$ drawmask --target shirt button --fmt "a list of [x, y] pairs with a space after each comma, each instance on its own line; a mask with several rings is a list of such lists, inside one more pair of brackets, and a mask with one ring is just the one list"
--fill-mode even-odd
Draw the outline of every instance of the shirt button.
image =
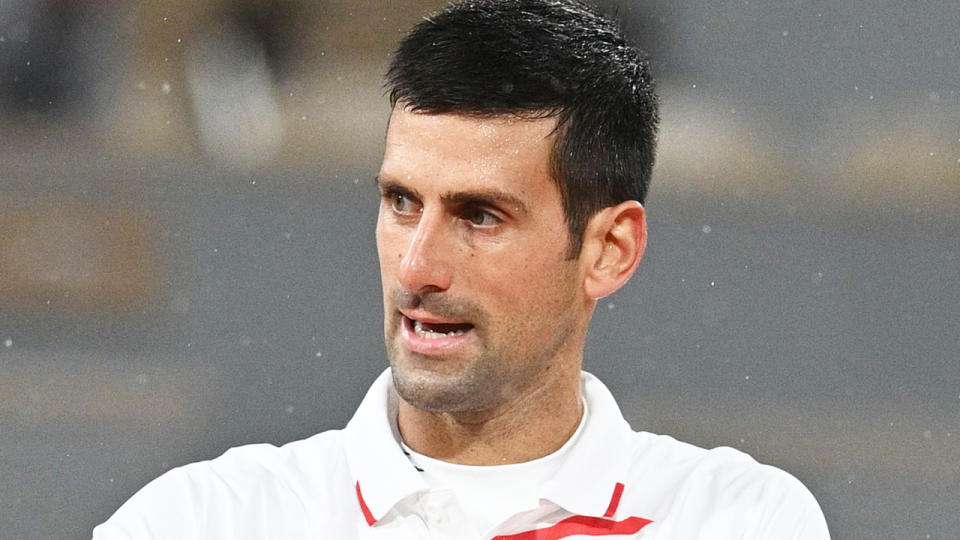
[[445, 513], [441, 507], [437, 505], [432, 504], [426, 506], [424, 509], [426, 519], [429, 524], [433, 526], [443, 525], [446, 521], [446, 517]]

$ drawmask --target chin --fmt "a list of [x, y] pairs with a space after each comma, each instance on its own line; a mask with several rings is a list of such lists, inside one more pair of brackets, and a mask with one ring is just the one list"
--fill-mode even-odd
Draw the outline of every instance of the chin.
[[398, 361], [392, 356], [391, 363], [394, 385], [400, 398], [415, 408], [431, 412], [446, 413], [464, 412], [485, 408], [493, 395], [489, 378], [481, 375], [474, 370], [456, 373], [445, 373], [421, 367], [414, 367], [402, 359]]

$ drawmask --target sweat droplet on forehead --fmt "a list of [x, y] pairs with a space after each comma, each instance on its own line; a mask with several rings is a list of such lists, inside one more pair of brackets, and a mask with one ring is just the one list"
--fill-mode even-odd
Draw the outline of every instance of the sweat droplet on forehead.
[[[480, 133], [485, 137], [489, 138], [493, 138], [498, 136], [497, 131], [493, 125], [487, 124], [482, 124], [480, 127]], [[500, 136], [501, 140], [504, 137]]]

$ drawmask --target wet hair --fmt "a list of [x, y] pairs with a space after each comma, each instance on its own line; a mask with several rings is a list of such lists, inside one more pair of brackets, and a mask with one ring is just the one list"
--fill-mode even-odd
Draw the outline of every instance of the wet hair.
[[510, 115], [526, 118], [558, 118], [550, 169], [561, 193], [571, 242], [569, 256], [579, 256], [586, 223], [598, 210], [628, 200], [645, 201], [654, 159], [658, 104], [645, 55], [625, 39], [616, 24], [585, 3], [574, 0], [467, 0], [450, 6], [416, 25], [398, 46], [386, 77], [391, 104], [426, 113], [448, 113], [492, 117]]

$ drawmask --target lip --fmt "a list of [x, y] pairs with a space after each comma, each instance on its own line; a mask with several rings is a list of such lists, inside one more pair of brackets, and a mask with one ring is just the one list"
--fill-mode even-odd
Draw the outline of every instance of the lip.
[[453, 322], [426, 315], [412, 318], [406, 314], [401, 312], [401, 337], [404, 345], [411, 352], [427, 356], [435, 356], [449, 352], [464, 345], [473, 336], [474, 328], [470, 328], [459, 335], [430, 338], [421, 337], [413, 330], [413, 321], [417, 320], [427, 323], [453, 323]]
[[436, 316], [430, 313], [416, 309], [403, 309], [398, 310], [402, 316], [408, 319], [415, 320], [425, 323], [440, 324], [462, 324], [467, 322], [453, 319], [448, 319]]

